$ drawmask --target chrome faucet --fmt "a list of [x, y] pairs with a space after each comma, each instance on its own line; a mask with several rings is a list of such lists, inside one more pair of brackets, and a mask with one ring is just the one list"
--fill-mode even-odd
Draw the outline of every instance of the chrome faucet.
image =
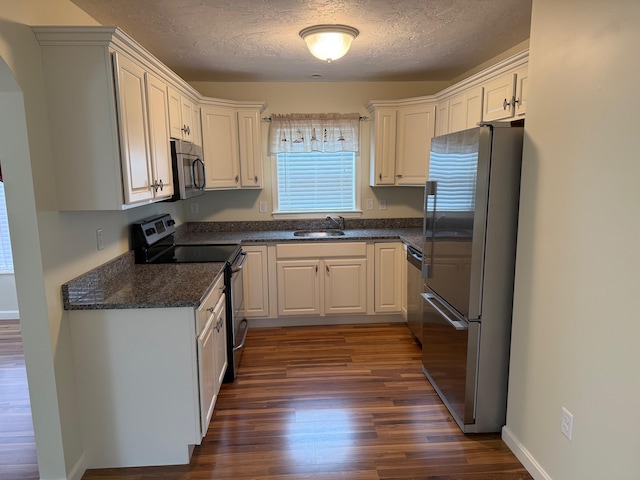
[[327, 215], [325, 220], [333, 221], [340, 230], [344, 230], [345, 226], [345, 219], [341, 216], [337, 216], [338, 220], [329, 215]]

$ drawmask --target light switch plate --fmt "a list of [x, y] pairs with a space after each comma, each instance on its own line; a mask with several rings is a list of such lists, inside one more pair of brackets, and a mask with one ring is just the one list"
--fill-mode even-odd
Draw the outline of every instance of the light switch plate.
[[379, 200], [379, 209], [382, 210], [386, 210], [387, 208], [387, 203], [386, 199], [382, 198], [380, 199]]
[[367, 199], [366, 200], [366, 210], [370, 210], [369, 211], [374, 209], [374, 206], [373, 199], [369, 199], [371, 198]]
[[267, 205], [266, 201], [260, 201], [259, 204], [259, 212], [262, 213], [266, 213], [267, 211]]
[[96, 230], [96, 235], [97, 249], [99, 250], [103, 250], [104, 248], [103, 228], [100, 228]]

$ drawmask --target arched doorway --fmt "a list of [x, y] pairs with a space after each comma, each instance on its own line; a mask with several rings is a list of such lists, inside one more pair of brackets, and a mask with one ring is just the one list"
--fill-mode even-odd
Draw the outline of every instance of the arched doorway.
[[37, 217], [26, 120], [25, 104], [22, 90], [4, 59], [0, 56], [0, 158], [5, 189], [9, 226], [11, 230], [15, 276], [25, 361], [29, 380], [29, 389], [39, 468], [41, 478], [67, 478], [61, 430], [46, 296]]

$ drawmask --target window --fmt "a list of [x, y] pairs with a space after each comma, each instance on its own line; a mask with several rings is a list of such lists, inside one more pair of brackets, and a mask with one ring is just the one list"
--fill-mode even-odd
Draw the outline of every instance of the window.
[[341, 212], [354, 211], [356, 207], [356, 167], [355, 152], [338, 152], [334, 153], [313, 152], [309, 153], [281, 153], [277, 155], [277, 213], [322, 212]]
[[4, 183], [0, 182], [0, 273], [6, 273], [8, 272], [13, 273], [13, 260], [10, 242], [9, 234], [8, 219], [5, 200], [4, 187]]

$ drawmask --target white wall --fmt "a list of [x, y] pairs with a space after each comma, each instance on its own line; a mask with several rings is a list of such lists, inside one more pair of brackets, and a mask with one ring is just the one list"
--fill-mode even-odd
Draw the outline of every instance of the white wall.
[[[640, 264], [640, 185], [640, 155], [638, 151], [640, 63], [640, 3], [636, 0], [591, 1], [575, 0], [534, 0], [530, 49], [530, 94], [527, 114], [521, 202], [507, 424], [503, 437], [536, 473], [536, 477], [557, 480], [640, 479], [640, 365], [638, 295]], [[575, 416], [572, 442], [560, 434], [561, 407], [565, 406]]]

